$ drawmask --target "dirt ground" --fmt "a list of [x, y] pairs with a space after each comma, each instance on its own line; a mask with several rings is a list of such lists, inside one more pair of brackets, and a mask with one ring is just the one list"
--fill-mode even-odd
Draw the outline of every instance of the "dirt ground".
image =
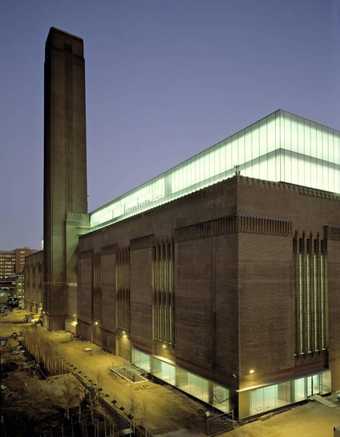
[[[85, 397], [85, 389], [75, 376], [71, 374], [65, 374], [43, 378], [32, 357], [25, 350], [16, 337], [7, 338], [2, 341], [0, 358], [1, 362], [0, 370], [1, 394], [1, 415], [3, 419], [0, 425], [0, 434], [14, 437], [33, 436], [63, 420], [63, 415], [68, 413], [73, 408], [79, 408], [81, 402]], [[0, 337], [6, 337], [15, 332], [19, 334], [26, 329], [28, 325], [11, 323], [0, 323]]]

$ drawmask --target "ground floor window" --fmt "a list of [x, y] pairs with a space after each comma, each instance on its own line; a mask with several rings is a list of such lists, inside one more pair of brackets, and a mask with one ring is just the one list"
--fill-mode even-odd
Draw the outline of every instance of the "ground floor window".
[[325, 371], [320, 374], [320, 394], [326, 394], [331, 392], [331, 372], [329, 371]]
[[212, 392], [213, 396], [212, 401], [212, 405], [216, 408], [224, 412], [230, 412], [231, 410], [230, 404], [229, 401], [229, 390], [226, 388], [222, 386], [215, 383], [212, 383]]
[[181, 369], [182, 377], [180, 382], [178, 382], [178, 388], [205, 402], [209, 403], [209, 381], [206, 379], [187, 371]]
[[148, 372], [171, 385], [175, 386], [181, 390], [202, 401], [207, 403], [224, 412], [230, 412], [230, 400], [229, 402], [230, 393], [229, 389], [191, 372], [188, 371], [178, 366], [159, 357], [152, 356], [132, 347], [132, 362], [138, 367]]
[[136, 366], [144, 370], [149, 373], [150, 373], [151, 369], [151, 360], [150, 355], [147, 354], [133, 347], [132, 352], [132, 363]]
[[325, 394], [331, 392], [331, 376], [329, 370], [320, 373], [288, 381], [281, 383], [255, 389], [243, 391], [239, 393], [240, 403], [240, 417], [252, 416], [267, 411], [282, 407], [289, 404], [305, 400], [314, 395], [319, 394]]
[[295, 380], [294, 380], [293, 384], [294, 396], [294, 401], [296, 402], [303, 401], [305, 398], [306, 400], [305, 385], [305, 378], [300, 378]]
[[159, 359], [152, 357], [152, 371], [151, 373], [155, 376], [171, 385], [175, 385], [176, 373], [176, 371], [175, 366]]

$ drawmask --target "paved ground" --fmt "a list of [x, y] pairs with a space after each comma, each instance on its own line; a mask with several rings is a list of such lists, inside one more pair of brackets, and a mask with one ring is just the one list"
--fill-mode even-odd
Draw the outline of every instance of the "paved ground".
[[[199, 437], [204, 435], [205, 428], [204, 407], [171, 387], [150, 382], [135, 384], [130, 384], [110, 372], [110, 367], [118, 367], [128, 364], [125, 360], [104, 351], [100, 348], [91, 343], [72, 339], [69, 333], [62, 332], [49, 332], [42, 328], [38, 328], [58, 350], [65, 361], [65, 366], [69, 366], [76, 373], [80, 373], [85, 380], [100, 387], [107, 396], [108, 401], [116, 400], [118, 405], [124, 407], [125, 411], [133, 415], [138, 423], [144, 424], [154, 435], [162, 435], [162, 437]], [[333, 437], [333, 426], [340, 425], [340, 404], [335, 408], [330, 408], [315, 402], [311, 402], [292, 408], [285, 412], [264, 417], [228, 433], [220, 434], [224, 437]], [[24, 329], [30, 325], [19, 323], [23, 319], [17, 314], [6, 318], [5, 323], [0, 323], [0, 336]], [[92, 348], [87, 353], [85, 348]]]
[[236, 430], [223, 434], [223, 437], [333, 437], [333, 427], [340, 424], [340, 405], [335, 408], [331, 408], [316, 402], [309, 402], [303, 405], [294, 407], [288, 411], [273, 415], [256, 421], [244, 426], [240, 427]]
[[[91, 343], [74, 339], [72, 340], [69, 334], [62, 331], [56, 332], [49, 332], [39, 326], [38, 331], [41, 330], [51, 343], [55, 344], [58, 350], [58, 354], [64, 358], [65, 369], [70, 369], [79, 374], [88, 382], [102, 389], [103, 394], [109, 402], [116, 401], [118, 405], [123, 407], [126, 412], [134, 416], [137, 423], [144, 425], [151, 433], [156, 435], [185, 429], [187, 433], [182, 435], [190, 435], [198, 437], [204, 435], [205, 426], [204, 407], [176, 390], [166, 385], [162, 385], [149, 381], [133, 384], [127, 382], [109, 370], [113, 367], [121, 367], [129, 363], [123, 359], [104, 351], [99, 347]], [[85, 351], [88, 347], [92, 351]]]

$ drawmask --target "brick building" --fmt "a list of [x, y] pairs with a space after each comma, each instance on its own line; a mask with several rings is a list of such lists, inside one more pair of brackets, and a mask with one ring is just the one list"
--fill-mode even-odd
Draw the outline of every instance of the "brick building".
[[16, 265], [16, 261], [15, 252], [13, 251], [0, 251], [0, 276], [1, 278], [5, 278], [11, 276], [15, 274]]
[[24, 273], [25, 261], [26, 257], [35, 252], [31, 249], [25, 247], [23, 248], [19, 248], [9, 251], [0, 251], [0, 288], [8, 290], [10, 294], [18, 298], [20, 303], [23, 303], [24, 297], [25, 288], [24, 281]]
[[340, 388], [340, 133], [319, 123], [279, 110], [162, 174], [92, 212], [87, 214], [86, 187], [85, 87], [83, 44], [81, 39], [52, 28], [47, 39], [45, 62], [45, 137], [44, 274], [42, 294], [36, 296], [44, 305], [46, 326], [50, 329], [68, 329], [77, 324], [77, 334], [129, 360], [149, 373], [212, 406], [241, 418], [258, 414]]
[[25, 257], [31, 254], [34, 250], [27, 248], [19, 248], [12, 250], [4, 250], [0, 251], [0, 278], [4, 278], [10, 276], [12, 276], [16, 274], [23, 273], [25, 262]]

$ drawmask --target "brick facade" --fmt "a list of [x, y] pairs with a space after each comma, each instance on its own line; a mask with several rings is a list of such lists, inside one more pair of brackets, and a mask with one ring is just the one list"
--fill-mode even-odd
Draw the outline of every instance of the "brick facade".
[[[147, 353], [168, 356], [181, 367], [235, 389], [242, 389], [295, 377], [332, 367], [333, 389], [340, 389], [339, 368], [340, 301], [338, 292], [340, 281], [340, 240], [337, 232], [340, 221], [340, 198], [328, 193], [282, 183], [273, 183], [237, 176], [171, 203], [80, 237], [78, 249], [80, 256], [78, 304], [79, 334], [87, 339], [96, 332], [94, 340], [115, 352], [120, 343], [120, 334], [115, 325], [116, 306], [115, 297], [115, 254], [122, 248], [130, 248], [131, 325], [129, 335], [130, 343]], [[329, 337], [327, 350], [303, 356], [296, 355], [295, 296], [295, 280], [293, 242], [295, 232], [317, 235], [328, 240], [328, 315]], [[165, 238], [173, 238], [175, 246], [174, 288], [175, 298], [174, 320], [175, 324], [175, 343], [164, 353], [152, 336], [152, 249], [154, 242]], [[91, 286], [88, 273], [96, 265], [100, 272], [96, 286]], [[96, 308], [91, 320], [89, 309], [95, 303]], [[102, 261], [98, 264], [94, 263], [96, 257]], [[98, 326], [93, 325], [98, 318]]]

